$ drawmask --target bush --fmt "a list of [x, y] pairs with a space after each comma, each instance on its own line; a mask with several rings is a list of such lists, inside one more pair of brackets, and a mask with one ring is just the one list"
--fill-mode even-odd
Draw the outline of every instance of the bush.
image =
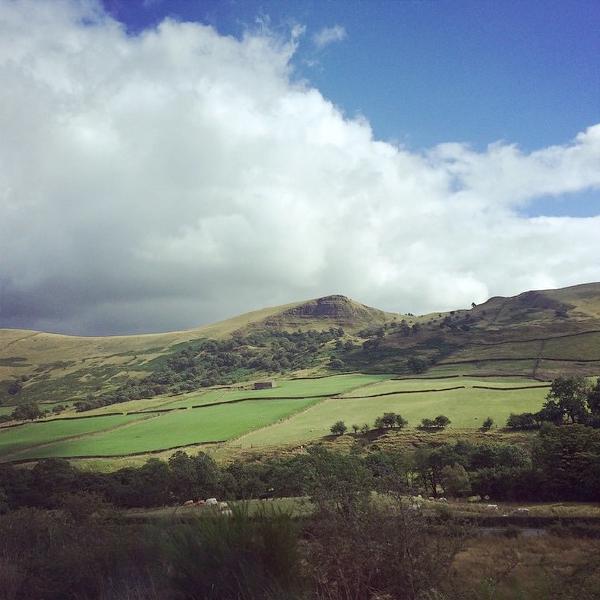
[[491, 417], [487, 417], [483, 422], [482, 425], [482, 429], [485, 431], [487, 431], [491, 429], [494, 423], [493, 419]]
[[333, 600], [350, 600], [384, 598], [394, 598], [406, 600], [440, 597], [440, 590], [449, 572], [453, 559], [462, 546], [465, 532], [450, 521], [446, 524], [440, 523], [433, 534], [425, 518], [420, 512], [409, 510], [399, 499], [394, 499], [387, 510], [372, 503], [358, 507], [350, 516], [326, 509], [317, 513], [307, 536], [309, 562], [307, 566], [316, 592], [310, 598]]
[[218, 600], [225, 599], [248, 600], [260, 600], [271, 597], [290, 598], [300, 586], [298, 530], [290, 515], [282, 511], [262, 509], [250, 518], [247, 505], [233, 507], [231, 516], [216, 515], [196, 519], [192, 522], [179, 525], [171, 535], [169, 559], [174, 587], [185, 598], [192, 600]]
[[331, 433], [338, 436], [343, 435], [347, 430], [347, 428], [344, 422], [340, 420], [333, 424], [330, 429]]

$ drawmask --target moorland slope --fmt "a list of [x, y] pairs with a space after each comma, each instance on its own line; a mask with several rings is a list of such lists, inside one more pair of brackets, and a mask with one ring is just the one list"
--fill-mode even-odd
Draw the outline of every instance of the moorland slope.
[[[162, 369], [187, 349], [198, 367], [207, 356], [207, 351], [195, 353], [198, 345], [207, 340], [234, 341], [227, 348], [228, 353], [239, 357], [250, 353], [259, 358], [270, 352], [267, 360], [256, 360], [248, 366], [220, 370], [217, 383], [285, 374], [307, 375], [343, 371], [375, 372], [436, 377], [459, 374], [494, 375], [515, 375], [547, 379], [564, 372], [591, 375], [600, 373], [600, 282], [552, 290], [530, 291], [512, 297], [493, 297], [486, 302], [468, 309], [418, 316], [387, 313], [338, 295], [259, 310], [217, 323], [179, 332], [114, 337], [80, 337], [21, 330], [0, 330], [0, 409], [29, 401], [48, 403], [68, 402], [118, 389], [126, 382], [141, 380]], [[338, 333], [294, 346], [291, 332], [334, 331]], [[289, 353], [284, 360], [274, 361], [283, 348]], [[294, 355], [302, 355], [304, 360], [294, 361]], [[288, 331], [286, 340], [277, 338]]]

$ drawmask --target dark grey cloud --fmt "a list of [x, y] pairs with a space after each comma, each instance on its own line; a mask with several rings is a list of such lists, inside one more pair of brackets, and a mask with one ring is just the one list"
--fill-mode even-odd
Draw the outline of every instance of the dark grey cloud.
[[600, 219], [525, 218], [520, 209], [537, 196], [569, 193], [600, 186], [600, 126], [592, 126], [568, 143], [525, 154], [511, 144], [494, 144], [481, 153], [459, 144], [444, 144], [421, 154], [374, 140], [367, 120], [347, 118], [315, 89], [294, 80], [290, 60], [301, 37], [297, 27], [286, 41], [264, 29], [237, 39], [221, 36], [212, 27], [166, 21], [156, 29], [132, 38], [92, 1], [0, 0], [0, 327], [22, 327], [87, 334], [159, 331], [190, 327], [259, 307], [339, 292], [385, 309], [416, 312], [463, 306], [496, 294], [600, 279]]

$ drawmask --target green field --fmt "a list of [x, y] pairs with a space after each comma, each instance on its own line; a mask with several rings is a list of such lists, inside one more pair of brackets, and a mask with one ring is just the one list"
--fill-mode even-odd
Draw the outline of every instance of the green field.
[[310, 405], [316, 401], [299, 398], [295, 400], [257, 400], [240, 403], [229, 406], [225, 405], [181, 411], [176, 411], [147, 419], [123, 429], [119, 429], [74, 440], [68, 440], [22, 453], [18, 458], [36, 458], [62, 456], [106, 456], [150, 452], [166, 448], [226, 440], [237, 436], [247, 431], [270, 424]]
[[[338, 420], [343, 420], [347, 425], [368, 423], [372, 425], [375, 418], [385, 412], [398, 412], [409, 422], [409, 427], [416, 427], [424, 417], [432, 418], [442, 413], [451, 418], [453, 428], [479, 428], [486, 417], [491, 415], [497, 426], [503, 427], [510, 412], [536, 411], [540, 409], [547, 393], [547, 389], [539, 388], [528, 390], [489, 390], [469, 388], [442, 392], [405, 394], [361, 399], [357, 398], [327, 399], [282, 423], [243, 436], [238, 442], [243, 446], [277, 445], [292, 442], [303, 442], [329, 434], [329, 427]], [[484, 386], [492, 383], [481, 382]]]
[[475, 386], [486, 386], [500, 388], [520, 387], [531, 386], [540, 386], [540, 382], [532, 379], [516, 378], [497, 378], [488, 380], [469, 378], [471, 377], [453, 377], [445, 379], [416, 379], [394, 380], [386, 380], [370, 385], [366, 388], [361, 388], [353, 390], [342, 395], [345, 397], [352, 397], [371, 396], [379, 394], [386, 394], [394, 392], [406, 392], [424, 390], [438, 390], [461, 386], [468, 388]]
[[269, 398], [294, 397], [298, 398], [341, 394], [349, 390], [360, 389], [367, 385], [387, 379], [390, 375], [374, 375], [348, 374], [312, 379], [294, 379], [278, 381], [275, 388], [263, 390], [243, 389], [227, 390], [226, 388], [188, 394], [171, 403], [164, 405], [164, 408], [190, 407], [195, 405], [210, 404], [214, 402], [230, 401], [249, 398]]
[[[70, 421], [40, 422], [0, 431], [0, 456], [7, 456], [11, 460], [59, 456], [120, 456], [170, 449], [174, 447], [216, 442], [245, 447], [255, 447], [307, 442], [330, 434], [329, 427], [341, 418], [349, 428], [353, 424], [373, 423], [375, 418], [385, 412], [398, 412], [415, 428], [423, 418], [445, 414], [451, 419], [453, 428], [476, 429], [490, 415], [498, 427], [503, 427], [510, 412], [536, 411], [540, 408], [548, 390], [535, 380], [515, 377], [456, 377], [444, 379], [414, 379], [394, 380], [390, 376], [349, 374], [316, 379], [280, 380], [275, 388], [267, 390], [233, 389], [211, 389], [175, 397], [160, 397], [109, 406], [87, 414], [118, 411], [147, 410], [149, 414], [102, 416]], [[149, 411], [159, 408], [187, 408], [159, 414]], [[518, 386], [532, 389], [513, 390], [505, 389]], [[479, 389], [475, 386], [488, 386], [497, 389]], [[458, 386], [462, 389], [446, 390]], [[200, 404], [202, 408], [189, 408]]]
[[0, 457], [22, 449], [71, 437], [86, 435], [110, 429], [135, 422], [141, 416], [133, 416], [118, 415], [93, 418], [43, 421], [5, 429], [0, 429]]

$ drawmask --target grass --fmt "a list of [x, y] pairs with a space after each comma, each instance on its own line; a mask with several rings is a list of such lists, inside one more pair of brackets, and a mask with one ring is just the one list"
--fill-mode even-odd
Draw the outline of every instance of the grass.
[[547, 389], [514, 390], [509, 391], [476, 389], [471, 388], [432, 393], [419, 392], [415, 393], [362, 399], [355, 398], [327, 399], [281, 423], [245, 435], [238, 441], [244, 446], [277, 445], [292, 442], [301, 443], [330, 434], [329, 427], [338, 420], [343, 420], [347, 425], [368, 423], [372, 425], [375, 418], [385, 412], [397, 412], [407, 419], [411, 428], [417, 426], [424, 417], [434, 417], [443, 413], [451, 419], [453, 428], [479, 428], [486, 417], [491, 416], [497, 425], [503, 426], [510, 413], [540, 410], [547, 393]]
[[[510, 412], [538, 411], [547, 392], [545, 388], [506, 391], [506, 387], [540, 385], [533, 380], [522, 378], [487, 378], [459, 377], [441, 380], [409, 379], [396, 381], [382, 375], [345, 374], [318, 379], [282, 380], [275, 388], [267, 390], [231, 389], [212, 389], [175, 398], [164, 397], [112, 405], [87, 414], [97, 414], [91, 418], [72, 421], [42, 422], [0, 432], [0, 455], [11, 454], [11, 459], [31, 459], [51, 456], [74, 457], [97, 456], [117, 456], [166, 450], [177, 447], [224, 441], [243, 448], [272, 446], [306, 442], [330, 435], [330, 425], [341, 418], [349, 428], [353, 424], [373, 423], [375, 418], [385, 412], [399, 412], [415, 428], [423, 418], [445, 413], [457, 430], [477, 430], [487, 416], [492, 416], [497, 426], [503, 426]], [[129, 415], [101, 416], [103, 412], [148, 410], [148, 415]], [[157, 414], [150, 411], [159, 407], [168, 408], [185, 407], [189, 409]], [[466, 386], [462, 389], [431, 392], [422, 390]], [[310, 397], [343, 392], [343, 397], [313, 398]], [[499, 389], [476, 389], [476, 385], [490, 386]], [[288, 396], [293, 399], [281, 399], [276, 396]], [[188, 408], [200, 404], [202, 408]], [[250, 398], [239, 403], [235, 400]]]
[[191, 407], [195, 405], [249, 398], [267, 398], [290, 397], [304, 398], [318, 396], [332, 395], [365, 386], [386, 379], [390, 375], [376, 375], [348, 374], [315, 379], [279, 380], [275, 388], [265, 390], [239, 389], [234, 390], [218, 389], [201, 392], [195, 392], [181, 397], [181, 399], [164, 405], [165, 408]]
[[600, 333], [590, 333], [580, 335], [545, 341], [542, 355], [546, 358], [579, 359], [580, 358], [600, 360]]
[[453, 378], [436, 380], [420, 379], [388, 380], [382, 381], [345, 393], [343, 397], [357, 397], [370, 395], [383, 394], [394, 392], [401, 392], [447, 388], [459, 386], [464, 386], [469, 389], [475, 386], [486, 386], [504, 388], [540, 385], [540, 382], [531, 379], [519, 378], [501, 378], [477, 379], [465, 377], [457, 377]]
[[[315, 401], [300, 398], [295, 400], [282, 400], [250, 401], [229, 406], [225, 405], [169, 413], [137, 423], [132, 426], [74, 440], [68, 440], [40, 448], [34, 448], [19, 455], [19, 458], [65, 457], [74, 456], [108, 456], [150, 452], [171, 447], [219, 441], [233, 438], [255, 428], [264, 426], [284, 418], [294, 412], [310, 406]], [[97, 421], [98, 417], [89, 421]]]
[[0, 457], [34, 446], [48, 443], [75, 436], [82, 436], [107, 430], [140, 420], [140, 416], [130, 416], [119, 415], [94, 418], [50, 421], [27, 424], [20, 426], [0, 430]]

